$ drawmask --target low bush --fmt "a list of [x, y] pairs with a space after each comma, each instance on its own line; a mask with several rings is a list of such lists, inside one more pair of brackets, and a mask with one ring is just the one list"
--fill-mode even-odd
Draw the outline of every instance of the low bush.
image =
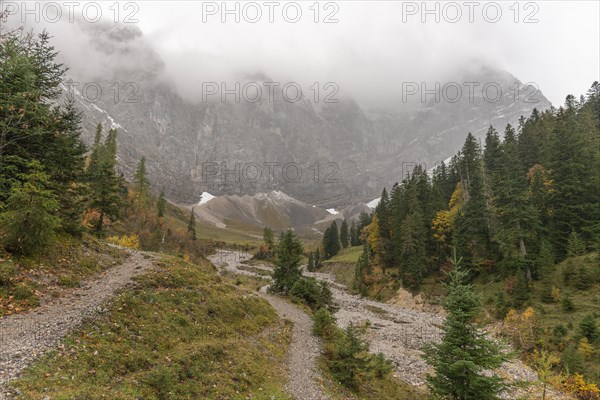
[[313, 310], [317, 310], [324, 308], [331, 310], [333, 307], [333, 302], [331, 290], [326, 282], [319, 282], [313, 278], [300, 277], [292, 287], [290, 291], [290, 294], [292, 298], [299, 300], [307, 305]]
[[391, 362], [385, 359], [382, 354], [373, 355], [369, 353], [369, 346], [367, 342], [360, 337], [360, 333], [358, 328], [351, 323], [346, 329], [342, 331], [328, 347], [329, 368], [334, 378], [346, 387], [352, 390], [357, 391], [362, 382], [368, 381], [373, 378], [383, 378], [394, 369]]
[[360, 337], [360, 330], [355, 325], [351, 324], [344, 330], [337, 327], [335, 319], [329, 311], [321, 308], [313, 316], [314, 323], [313, 328], [314, 334], [323, 338], [326, 344], [325, 354], [327, 367], [334, 379], [347, 388], [355, 392], [366, 382], [373, 382], [373, 378], [380, 381], [386, 378], [393, 369], [393, 364], [381, 354], [369, 354], [369, 344]]
[[327, 309], [321, 308], [314, 314], [313, 319], [314, 322], [313, 327], [313, 333], [327, 340], [333, 337], [333, 336], [337, 331], [336, 320], [333, 316]]

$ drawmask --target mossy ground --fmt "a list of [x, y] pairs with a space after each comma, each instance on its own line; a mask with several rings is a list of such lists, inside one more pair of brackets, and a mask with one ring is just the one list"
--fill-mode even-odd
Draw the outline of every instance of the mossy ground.
[[115, 248], [88, 235], [80, 239], [67, 236], [58, 236], [53, 244], [41, 253], [28, 257], [17, 257], [6, 254], [0, 254], [0, 317], [7, 315], [29, 311], [39, 305], [42, 297], [46, 296], [57, 297], [65, 289], [78, 287], [81, 280], [88, 278], [113, 266], [122, 260], [127, 254], [123, 251]]
[[288, 399], [282, 390], [286, 377], [285, 359], [290, 336], [290, 327], [279, 319], [267, 302], [250, 293], [223, 282], [208, 263], [195, 265], [176, 258], [166, 258], [158, 264], [158, 270], [136, 278], [136, 284], [116, 297], [107, 313], [85, 324], [69, 335], [59, 350], [50, 353], [27, 370], [22, 378], [12, 384], [22, 392], [22, 398], [41, 398], [48, 396], [53, 399], [98, 398], [121, 399]]

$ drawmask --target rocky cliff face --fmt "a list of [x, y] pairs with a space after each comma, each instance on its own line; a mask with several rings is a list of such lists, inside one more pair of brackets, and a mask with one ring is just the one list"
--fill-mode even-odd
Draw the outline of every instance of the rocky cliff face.
[[[151, 180], [156, 190], [164, 189], [170, 199], [179, 203], [196, 203], [204, 190], [214, 194], [249, 194], [279, 190], [310, 204], [340, 206], [360, 203], [377, 197], [383, 187], [392, 185], [417, 163], [424, 163], [428, 168], [458, 151], [468, 131], [481, 138], [491, 123], [501, 132], [507, 123], [516, 124], [521, 115], [528, 116], [534, 107], [541, 109], [551, 106], [542, 93], [524, 89], [522, 83], [508, 73], [485, 68], [459, 81], [480, 83], [471, 96], [465, 91], [456, 103], [451, 90], [436, 100], [431, 96], [413, 111], [400, 111], [394, 106], [385, 111], [362, 109], [357, 102], [347, 99], [317, 107], [306, 99], [290, 103], [277, 88], [272, 102], [265, 95], [257, 102], [187, 102], [178, 95], [175, 86], [163, 77], [164, 64], [136, 27], [96, 24], [82, 28], [82, 33], [90, 36], [90, 51], [97, 56], [100, 66], [92, 71], [72, 69], [69, 74], [78, 82], [97, 82], [103, 90], [101, 96], [95, 97], [93, 88], [84, 93], [81, 85], [71, 93], [84, 115], [84, 140], [91, 142], [98, 121], [119, 130], [119, 165], [125, 176], [130, 176], [140, 158], [145, 155]], [[488, 90], [486, 99], [482, 88], [489, 83], [495, 83]], [[255, 76], [250, 80], [260, 83], [268, 78]], [[495, 96], [495, 87], [501, 88], [502, 96]], [[121, 61], [102, 63], [104, 59]]]

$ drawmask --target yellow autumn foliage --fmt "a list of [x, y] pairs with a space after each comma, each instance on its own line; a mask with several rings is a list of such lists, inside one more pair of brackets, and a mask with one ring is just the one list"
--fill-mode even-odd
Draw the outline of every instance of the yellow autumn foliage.
[[587, 338], [588, 337], [583, 337], [579, 342], [578, 349], [578, 353], [579, 353], [585, 358], [589, 358], [593, 355], [594, 351], [594, 347], [592, 346]]
[[443, 246], [449, 246], [450, 236], [454, 229], [454, 220], [464, 202], [463, 189], [462, 184], [460, 181], [456, 186], [456, 187], [450, 199], [448, 206], [448, 210], [442, 210], [437, 212], [432, 222], [433, 237]]
[[362, 230], [362, 239], [364, 240], [366, 239], [371, 249], [377, 256], [378, 252], [378, 245], [380, 240], [379, 235], [379, 229], [378, 218], [376, 214], [373, 217], [372, 222]]
[[576, 372], [574, 375], [567, 378], [563, 384], [564, 389], [568, 392], [575, 394], [579, 399], [592, 400], [600, 400], [600, 390], [595, 384], [591, 383], [587, 383], [582, 375]]
[[140, 250], [140, 241], [138, 235], [134, 234], [128, 236], [126, 235], [120, 237], [114, 236], [107, 238], [107, 242], [120, 246], [125, 247], [136, 250]]
[[510, 309], [504, 320], [503, 330], [505, 334], [509, 336], [516, 345], [520, 348], [527, 350], [533, 349], [535, 345], [536, 339], [537, 320], [534, 309], [532, 307], [528, 307], [521, 313], [520, 313], [514, 309]]

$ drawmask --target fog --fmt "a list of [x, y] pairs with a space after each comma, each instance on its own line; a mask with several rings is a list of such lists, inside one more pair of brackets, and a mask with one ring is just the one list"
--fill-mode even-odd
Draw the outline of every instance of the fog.
[[[279, 83], [298, 82], [305, 91], [317, 81], [321, 89], [327, 81], [338, 84], [340, 97], [349, 96], [369, 107], [392, 107], [401, 100], [402, 82], [433, 82], [458, 81], [485, 65], [509, 72], [523, 82], [535, 82], [553, 105], [562, 105], [566, 93], [583, 94], [599, 76], [600, 4], [594, 1], [554, 1], [519, 3], [516, 7], [510, 2], [482, 2], [473, 9], [462, 3], [428, 3], [427, 10], [438, 10], [425, 15], [422, 2], [382, 2], [350, 1], [319, 3], [319, 22], [315, 22], [315, 5], [306, 1], [283, 11], [286, 1], [271, 8], [261, 1], [246, 9], [245, 3], [227, 2], [228, 11], [237, 8], [237, 13], [223, 14], [224, 2], [119, 2], [118, 20], [126, 25], [139, 27], [144, 36], [136, 39], [136, 47], [150, 46], [164, 62], [164, 76], [175, 83], [181, 95], [192, 100], [199, 100], [203, 82], [233, 82], [259, 71]], [[118, 51], [99, 54], [90, 44], [89, 32], [76, 22], [72, 23], [64, 14], [57, 23], [26, 21], [37, 29], [46, 28], [53, 36], [53, 42], [62, 53], [66, 64], [85, 75], [101, 75], [116, 65], [145, 68], [149, 59], [136, 53], [129, 58]], [[102, 15], [111, 24], [117, 15], [109, 3], [102, 3]], [[292, 23], [298, 7], [302, 13], [298, 22]], [[256, 9], [263, 14], [256, 24], [249, 21], [257, 16]], [[75, 11], [76, 20], [81, 20], [81, 11]], [[332, 23], [323, 22], [328, 16]]]

